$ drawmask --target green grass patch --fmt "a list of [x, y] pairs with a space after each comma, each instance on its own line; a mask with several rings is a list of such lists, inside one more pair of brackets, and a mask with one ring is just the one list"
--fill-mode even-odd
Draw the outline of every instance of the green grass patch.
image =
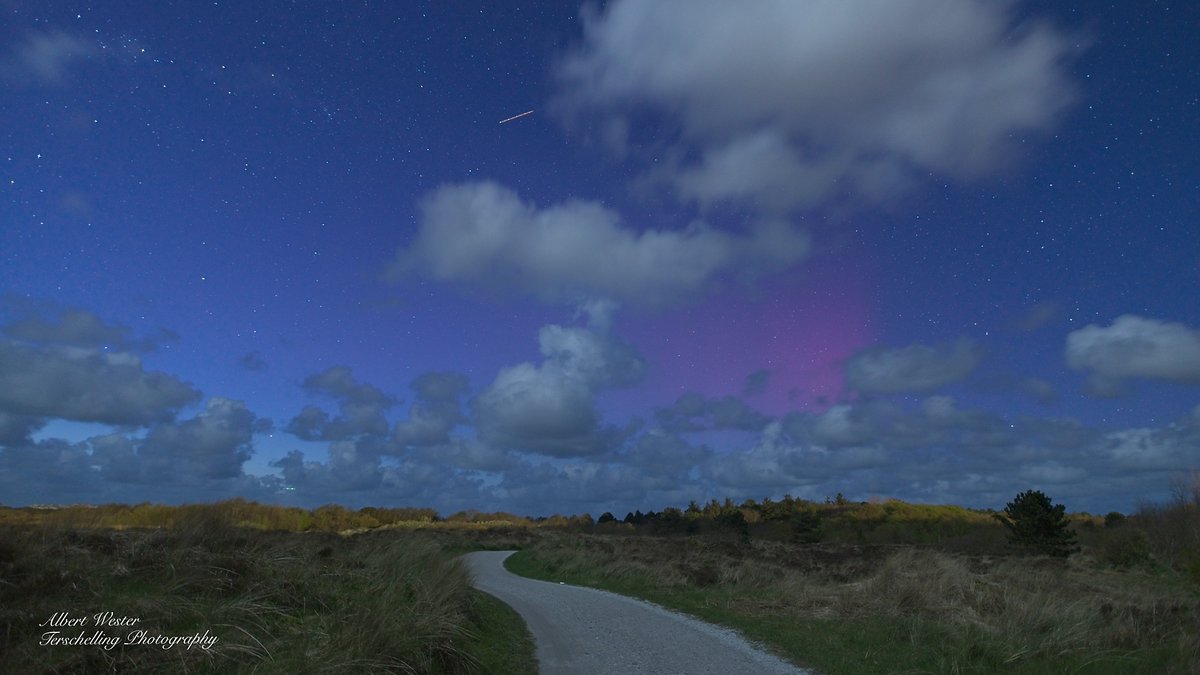
[[534, 642], [522, 618], [506, 604], [483, 592], [472, 590], [470, 596], [474, 634], [464, 646], [477, 661], [480, 675], [532, 675], [538, 673]]
[[672, 538], [563, 538], [518, 551], [505, 562], [510, 571], [528, 577], [594, 587], [644, 599], [737, 630], [797, 664], [825, 673], [1192, 673], [1200, 653], [1200, 604], [1193, 593], [1179, 600], [1179, 586], [1163, 590], [1164, 580], [1155, 576], [1096, 570], [1049, 561], [973, 560], [932, 551], [892, 548], [865, 564], [860, 558], [876, 555], [860, 548], [737, 545]]
[[[227, 521], [202, 514], [192, 524], [168, 530], [83, 530], [63, 527], [11, 526], [0, 528], [0, 653], [5, 672], [98, 672], [203, 673], [310, 672], [316, 663], [324, 673], [427, 673], [462, 674], [534, 672], [532, 642], [521, 618], [498, 602], [471, 589], [465, 567], [442, 547], [438, 536], [401, 529], [350, 537], [319, 533], [262, 532], [229, 525]], [[150, 636], [179, 637], [206, 633], [217, 639], [208, 648], [136, 644], [138, 629]], [[95, 644], [40, 644], [48, 630], [60, 630], [60, 637], [91, 636], [98, 631], [119, 641], [110, 650]], [[98, 626], [93, 616], [103, 611], [138, 619], [135, 626]], [[74, 626], [50, 628], [39, 625], [62, 611], [83, 622]]]

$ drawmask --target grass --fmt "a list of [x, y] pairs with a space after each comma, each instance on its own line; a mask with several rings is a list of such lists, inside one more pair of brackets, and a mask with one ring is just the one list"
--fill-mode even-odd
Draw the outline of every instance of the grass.
[[759, 541], [711, 541], [682, 537], [549, 537], [507, 559], [510, 570], [531, 577], [597, 587], [644, 599], [737, 629], [796, 663], [829, 673], [1200, 673], [1200, 592], [1180, 576], [1161, 570], [1110, 571], [1085, 557], [1067, 562], [1048, 559], [958, 555], [935, 549], [906, 546], [801, 545]]
[[[302, 672], [351, 673], [534, 673], [533, 643], [520, 618], [503, 604], [470, 588], [466, 571], [436, 536], [397, 529], [351, 537], [320, 533], [261, 532], [232, 526], [220, 508], [196, 509], [169, 530], [94, 530], [47, 526], [6, 526], [0, 534], [0, 658], [6, 672], [80, 673], [85, 672], [209, 673]], [[207, 631], [218, 639], [209, 649], [121, 644], [110, 650], [97, 646], [39, 645], [46, 620], [59, 611], [87, 617], [105, 611], [140, 619], [135, 627], [97, 628], [90, 619], [84, 627], [60, 628], [64, 637], [97, 630], [124, 639], [138, 628], [151, 635], [184, 636]]]

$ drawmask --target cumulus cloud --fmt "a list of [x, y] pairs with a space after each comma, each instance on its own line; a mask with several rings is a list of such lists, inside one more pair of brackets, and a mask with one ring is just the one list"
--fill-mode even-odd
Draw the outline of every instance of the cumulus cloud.
[[695, 293], [720, 274], [751, 269], [761, 273], [779, 271], [806, 258], [809, 250], [809, 237], [779, 221], [765, 221], [744, 235], [729, 234], [698, 221], [681, 230], [636, 229], [625, 224], [617, 213], [597, 203], [578, 200], [541, 208], [521, 200], [515, 192], [490, 181], [442, 186], [422, 201], [419, 233], [407, 248], [401, 249], [388, 274], [394, 279], [415, 272], [435, 279], [531, 293], [544, 299], [575, 301], [582, 296], [606, 297], [636, 304], [661, 304]]
[[704, 473], [718, 485], [729, 491], [760, 490], [773, 491], [779, 488], [791, 488], [822, 483], [835, 474], [858, 468], [882, 464], [887, 456], [876, 447], [854, 446], [834, 451], [827, 447], [795, 442], [787, 436], [781, 422], [771, 422], [753, 446], [745, 450], [719, 456], [703, 467]]
[[410, 385], [416, 392], [416, 398], [410, 409], [408, 419], [398, 423], [393, 431], [393, 439], [401, 448], [449, 443], [451, 430], [458, 424], [467, 421], [462, 411], [460, 400], [470, 385], [464, 374], [431, 372], [418, 376]]
[[252, 456], [252, 434], [268, 431], [271, 427], [269, 420], [260, 419], [240, 401], [214, 396], [207, 403], [204, 411], [185, 421], [160, 424], [152, 427], [137, 451], [142, 475], [146, 480], [160, 480], [226, 479], [240, 476], [243, 464]]
[[83, 310], [68, 309], [61, 312], [57, 321], [49, 321], [39, 316], [29, 316], [16, 320], [5, 327], [4, 332], [13, 339], [31, 343], [63, 345], [84, 348], [112, 347], [124, 351], [145, 351], [144, 347], [152, 346], [148, 341], [136, 341], [131, 338], [131, 332], [128, 327], [109, 324], [94, 314]]
[[673, 164], [662, 176], [683, 198], [704, 204], [724, 200], [745, 201], [772, 212], [804, 207], [828, 198], [834, 189], [881, 199], [931, 170], [962, 176], [983, 175], [1015, 151], [1014, 138], [1049, 128], [1076, 96], [1066, 69], [1075, 40], [1040, 21], [1015, 22], [1013, 4], [971, 0], [872, 1], [855, 3], [770, 1], [735, 7], [717, 0], [646, 2], [618, 1], [585, 15], [585, 43], [560, 63], [561, 106], [575, 114], [599, 116], [609, 144], [631, 144], [639, 129], [630, 120], [649, 112], [660, 117], [654, 133], [678, 128]]
[[645, 364], [629, 344], [597, 328], [594, 316], [588, 328], [551, 325], [543, 327], [539, 333], [539, 346], [544, 359], [538, 364], [526, 362], [502, 369], [491, 384], [472, 401], [475, 423], [482, 439], [500, 445], [560, 457], [590, 455], [602, 452], [620, 441], [623, 435], [618, 429], [602, 427], [595, 406], [595, 393], [602, 388], [633, 385], [642, 377]]
[[336, 496], [340, 493], [377, 489], [382, 485], [384, 474], [378, 454], [360, 452], [358, 445], [353, 441], [335, 441], [330, 444], [327, 462], [305, 462], [303, 452], [291, 451], [284, 457], [272, 463], [274, 467], [279, 468], [284, 481], [289, 487], [318, 495]]
[[901, 348], [876, 347], [862, 351], [851, 357], [846, 366], [847, 383], [856, 390], [867, 393], [929, 392], [964, 379], [973, 371], [982, 359], [982, 349], [967, 340], [960, 340], [952, 344], [939, 347], [917, 344]]
[[1089, 387], [1095, 394], [1110, 395], [1118, 392], [1123, 381], [1130, 378], [1144, 378], [1165, 380], [1189, 384], [1200, 384], [1200, 331], [1178, 323], [1167, 322], [1131, 315], [1119, 316], [1109, 327], [1090, 325], [1072, 332], [1067, 336], [1066, 361], [1070, 369], [1090, 371]]
[[50, 345], [32, 345], [11, 341], [0, 341], [0, 412], [18, 416], [52, 418], [120, 425], [141, 425], [172, 418], [180, 408], [199, 399], [200, 393], [184, 382], [168, 374], [144, 370], [139, 357], [129, 353]]
[[389, 424], [383, 413], [396, 403], [395, 399], [374, 386], [356, 381], [349, 367], [338, 365], [310, 376], [302, 383], [305, 389], [315, 394], [327, 395], [339, 402], [340, 415], [331, 419], [325, 411], [315, 406], [305, 406], [300, 413], [289, 422], [284, 430], [304, 440], [323, 441], [339, 441], [365, 435], [382, 436], [388, 434]]
[[28, 442], [32, 432], [44, 426], [45, 420], [37, 417], [22, 415], [14, 415], [0, 410], [0, 447]]
[[718, 398], [709, 398], [697, 393], [688, 393], [679, 397], [673, 405], [655, 409], [655, 418], [663, 429], [674, 432], [684, 432], [706, 430], [761, 430], [769, 421], [768, 417], [750, 407], [741, 399], [729, 395]]
[[585, 382], [573, 378], [552, 364], [537, 366], [528, 362], [501, 369], [493, 382], [473, 403], [478, 430], [483, 438], [493, 443], [556, 456], [574, 456], [594, 454], [604, 450], [599, 417], [595, 409], [593, 392]]
[[714, 454], [708, 447], [693, 445], [677, 435], [662, 430], [652, 429], [638, 438], [621, 458], [623, 462], [657, 473], [677, 474], [685, 474], [693, 467], [705, 462]]

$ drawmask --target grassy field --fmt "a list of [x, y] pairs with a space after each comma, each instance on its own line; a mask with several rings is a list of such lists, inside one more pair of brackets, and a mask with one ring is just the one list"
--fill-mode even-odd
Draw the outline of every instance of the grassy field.
[[[348, 537], [325, 533], [262, 532], [233, 526], [220, 506], [196, 509], [169, 530], [101, 530], [49, 525], [6, 525], [0, 535], [0, 671], [29, 673], [158, 672], [164, 673], [315, 672], [340, 673], [534, 673], [533, 645], [522, 620], [504, 604], [469, 588], [466, 571], [452, 555], [480, 544], [459, 535], [390, 530]], [[96, 636], [121, 641], [109, 650], [100, 644], [40, 644], [48, 631], [59, 631], [59, 637]], [[197, 636], [195, 644], [177, 643], [168, 649], [141, 641], [145, 639]], [[138, 621], [132, 625], [97, 625], [95, 614], [106, 612]], [[39, 626], [64, 611], [78, 623], [67, 627]], [[217, 639], [204, 648], [205, 637]]]
[[795, 544], [765, 541], [718, 541], [684, 537], [600, 536], [548, 536], [508, 559], [511, 571], [531, 577], [597, 587], [642, 598], [737, 629], [794, 662], [828, 673], [1200, 673], [1200, 587], [1169, 570], [1136, 569], [1117, 571], [1085, 555], [1069, 561], [1022, 557], [972, 556], [907, 545]]
[[[851, 502], [840, 495], [821, 504], [793, 499], [695, 504], [655, 513], [537, 518], [465, 510], [443, 519], [430, 509], [348, 509], [331, 504], [310, 511], [238, 500], [176, 507], [149, 504], [0, 509], [0, 672], [232, 672], [429, 673], [530, 673], [536, 670], [533, 644], [520, 618], [505, 605], [471, 589], [457, 555], [482, 548], [521, 549], [508, 563], [518, 574], [623, 592], [738, 629], [795, 662], [826, 673], [1200, 673], [1200, 478], [1193, 476], [1168, 504], [1145, 505], [1135, 514], [1071, 514], [1068, 525], [1083, 550], [1067, 558], [1047, 558], [1012, 545], [991, 511], [886, 500]], [[117, 645], [38, 644], [56, 629], [60, 638], [101, 635]], [[199, 644], [130, 644], [129, 636], [194, 638]], [[136, 625], [97, 625], [97, 613], [138, 619]], [[41, 626], [63, 612], [76, 626]]]

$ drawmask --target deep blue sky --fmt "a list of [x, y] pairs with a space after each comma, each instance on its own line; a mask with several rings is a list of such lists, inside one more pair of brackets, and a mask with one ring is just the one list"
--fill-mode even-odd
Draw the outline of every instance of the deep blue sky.
[[0, 2], [0, 504], [214, 500], [236, 495], [289, 504], [413, 505], [544, 514], [656, 509], [708, 498], [873, 496], [998, 508], [1022, 489], [1040, 488], [1072, 510], [1125, 510], [1168, 495], [1174, 476], [1200, 468], [1200, 162], [1200, 7], [1192, 3], [1008, 3], [956, 0], [759, 3], [731, 12], [723, 2], [491, 3], [481, 9], [453, 3]]

